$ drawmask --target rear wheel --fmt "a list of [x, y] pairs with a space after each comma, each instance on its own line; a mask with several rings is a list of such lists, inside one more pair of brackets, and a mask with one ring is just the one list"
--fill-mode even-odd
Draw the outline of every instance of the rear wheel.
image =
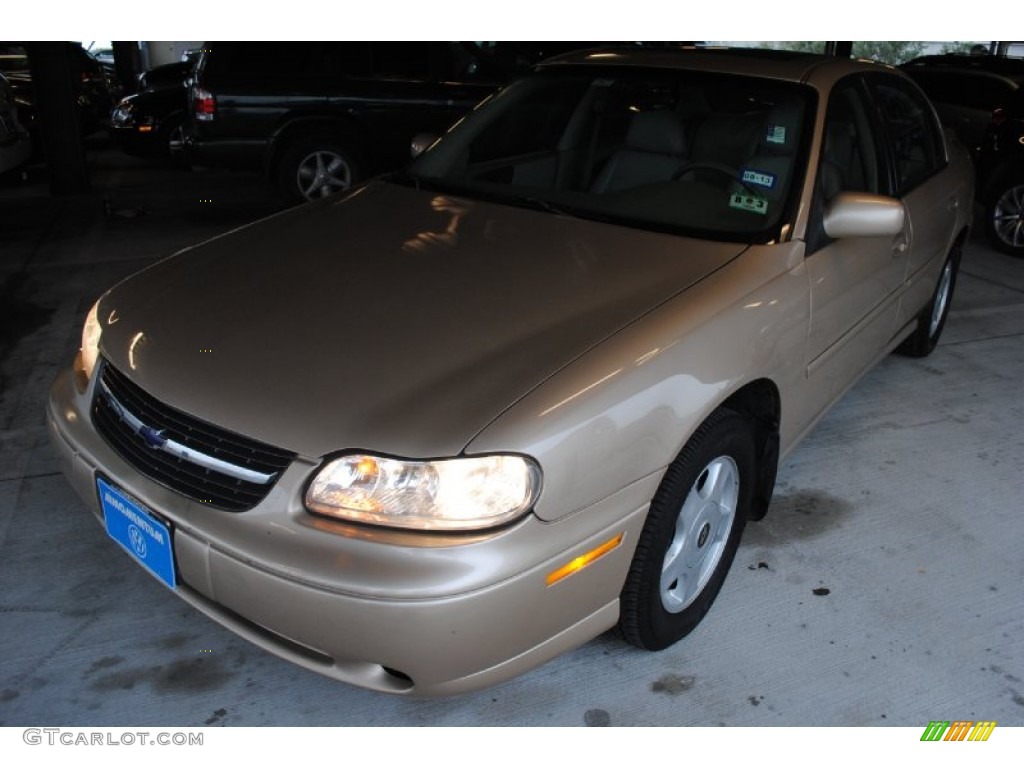
[[918, 316], [916, 329], [901, 345], [897, 351], [911, 357], [924, 357], [930, 354], [936, 346], [945, 324], [952, 300], [961, 254], [959, 243], [948, 256], [942, 270], [931, 301]]
[[287, 149], [282, 157], [278, 175], [278, 187], [285, 200], [295, 204], [316, 200], [347, 189], [358, 179], [359, 167], [355, 155], [341, 142], [331, 137], [310, 137], [299, 141]]
[[652, 651], [668, 647], [692, 631], [704, 617], [721, 588], [733, 560], [749, 513], [756, 474], [755, 443], [750, 422], [731, 410], [722, 409], [716, 412], [696, 431], [666, 473], [652, 503], [621, 596], [620, 630], [627, 642]]

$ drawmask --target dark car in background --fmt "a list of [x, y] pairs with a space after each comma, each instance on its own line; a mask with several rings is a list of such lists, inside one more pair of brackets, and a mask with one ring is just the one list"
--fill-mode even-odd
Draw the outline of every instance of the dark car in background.
[[1011, 255], [1024, 256], [1024, 59], [1016, 57], [981, 55], [944, 54], [920, 57], [904, 64], [901, 69], [913, 78], [931, 100], [944, 123], [950, 126], [970, 150], [977, 169], [977, 200], [983, 205], [986, 230], [993, 246]]
[[1024, 59], [980, 55], [945, 54], [920, 57], [904, 64], [901, 68], [914, 79], [930, 98], [943, 122], [954, 130], [963, 143], [976, 155], [984, 140], [994, 111], [1013, 98], [1024, 80]]
[[0, 174], [22, 167], [30, 159], [32, 148], [32, 143], [28, 133], [21, 125], [17, 117], [17, 107], [13, 90], [4, 75], [0, 73]]
[[260, 171], [289, 202], [300, 203], [345, 189], [362, 178], [400, 166], [408, 161], [411, 141], [417, 133], [441, 133], [510, 78], [507, 70], [494, 66], [472, 46], [456, 42], [215, 42], [204, 45], [192, 84], [188, 150], [196, 164]]
[[1006, 104], [995, 111], [988, 132], [976, 159], [980, 197], [985, 203], [986, 230], [993, 245], [1004, 252], [1019, 257], [1024, 257], [1024, 90], [1018, 90]]
[[124, 98], [111, 110], [109, 132], [116, 145], [124, 152], [138, 157], [181, 157], [184, 144], [184, 129], [188, 118], [189, 96], [189, 83], [194, 71], [195, 58], [156, 67], [142, 74], [139, 80], [140, 91]]
[[[67, 42], [71, 64], [77, 114], [80, 132], [84, 135], [95, 133], [106, 121], [119, 88], [109, 71], [77, 43]], [[33, 134], [38, 136], [38, 117], [33, 89], [28, 49], [21, 43], [0, 43], [0, 72], [6, 76], [14, 92], [18, 107], [19, 121]]]

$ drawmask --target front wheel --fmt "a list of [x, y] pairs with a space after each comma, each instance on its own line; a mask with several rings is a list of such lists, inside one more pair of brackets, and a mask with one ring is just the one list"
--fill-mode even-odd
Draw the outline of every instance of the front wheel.
[[692, 631], [706, 614], [722, 586], [735, 555], [750, 509], [756, 472], [755, 445], [750, 422], [731, 410], [719, 409], [700, 426], [667, 471], [652, 502], [621, 596], [620, 632], [627, 641], [648, 651], [665, 649]]
[[1013, 256], [1024, 257], [1024, 175], [1004, 178], [995, 188], [986, 205], [986, 227], [989, 240], [994, 247]]

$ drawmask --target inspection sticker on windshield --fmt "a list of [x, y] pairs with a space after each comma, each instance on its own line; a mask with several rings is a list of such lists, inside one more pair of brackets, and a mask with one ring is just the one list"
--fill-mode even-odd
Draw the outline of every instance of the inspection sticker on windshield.
[[786, 137], [787, 131], [785, 126], [769, 124], [767, 128], [765, 139], [767, 143], [783, 145], [786, 143]]
[[176, 587], [176, 580], [170, 530], [166, 524], [159, 520], [117, 488], [97, 477], [98, 490], [108, 535], [157, 578], [172, 589]]
[[773, 189], [775, 185], [777, 177], [773, 174], [767, 172], [750, 169], [744, 169], [741, 177], [743, 182], [769, 189]]
[[767, 214], [767, 200], [761, 197], [739, 192], [731, 195], [729, 205], [732, 208], [762, 214]]

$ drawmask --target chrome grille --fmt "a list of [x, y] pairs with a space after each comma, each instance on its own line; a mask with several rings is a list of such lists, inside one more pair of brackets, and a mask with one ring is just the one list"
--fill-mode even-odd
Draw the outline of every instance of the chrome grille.
[[252, 508], [266, 496], [276, 480], [295, 458], [294, 454], [223, 429], [165, 405], [149, 395], [104, 360], [102, 364], [92, 408], [92, 418], [97, 430], [119, 455], [146, 476], [187, 497], [221, 509], [237, 512]]

